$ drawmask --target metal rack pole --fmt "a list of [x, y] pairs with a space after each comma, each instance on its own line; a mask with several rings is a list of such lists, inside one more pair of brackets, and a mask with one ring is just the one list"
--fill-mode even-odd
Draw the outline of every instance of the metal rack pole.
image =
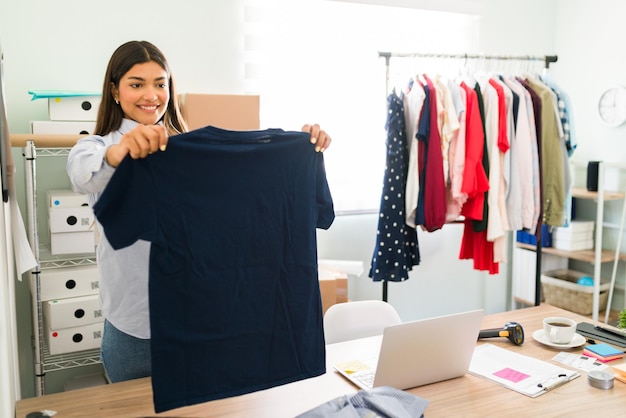
[[592, 300], [592, 318], [595, 322], [598, 320], [599, 310], [599, 299], [601, 275], [602, 240], [604, 219], [605, 185], [605, 166], [603, 162], [600, 162], [598, 168], [598, 179], [597, 202], [596, 211], [594, 249], [594, 257], [593, 274], [594, 282]]
[[527, 55], [498, 55], [476, 54], [466, 54], [424, 53], [412, 53], [390, 52], [379, 52], [379, 57], [385, 57], [388, 63], [389, 57], [404, 57], [427, 58], [440, 58], [463, 59], [475, 59], [498, 60], [530, 61], [544, 61], [544, 68], [548, 68], [550, 64], [558, 61], [558, 55], [543, 55], [539, 56]]
[[615, 251], [610, 285], [608, 298], [607, 305], [605, 312], [605, 317], [604, 322], [608, 324], [610, 314], [614, 291], [617, 269], [620, 259], [620, 255], [622, 243], [624, 227], [626, 219], [626, 191], [625, 189], [622, 204], [622, 211], [620, 221], [619, 231]]
[[28, 233], [29, 239], [37, 264], [31, 271], [30, 283], [32, 292], [35, 300], [32, 307], [33, 323], [33, 339], [36, 395], [40, 396], [44, 394], [45, 388], [44, 351], [43, 346], [43, 319], [40, 286], [40, 262], [37, 211], [37, 202], [36, 195], [37, 191], [36, 178], [36, 150], [33, 140], [28, 140], [24, 148], [25, 166], [26, 199], [28, 226]]

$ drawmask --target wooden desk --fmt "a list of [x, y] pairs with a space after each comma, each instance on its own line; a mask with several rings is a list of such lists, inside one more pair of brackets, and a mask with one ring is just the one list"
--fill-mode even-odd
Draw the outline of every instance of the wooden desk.
[[[356, 392], [356, 388], [329, 368], [325, 375], [271, 389], [240, 396], [177, 409], [155, 415], [152, 402], [152, 392], [149, 378], [20, 400], [16, 406], [16, 417], [22, 418], [29, 412], [47, 409], [57, 411], [55, 418], [76, 417], [184, 416], [189, 417], [293, 417], [341, 395]], [[430, 401], [425, 413], [428, 418], [442, 417], [529, 416], [545, 417], [560, 416], [576, 417], [581, 416], [612, 416], [623, 415], [626, 410], [626, 384], [616, 381], [613, 390], [599, 390], [588, 385], [586, 374], [582, 371], [580, 377], [537, 398], [531, 398], [469, 374], [463, 377], [416, 388], [408, 391]], [[532, 333], [542, 327], [541, 322], [544, 317], [557, 315], [569, 317], [579, 321], [591, 321], [587, 318], [547, 305], [485, 316], [482, 329], [502, 327], [508, 321], [519, 321], [524, 328], [526, 336], [524, 345], [517, 347], [504, 338], [493, 338], [479, 341], [478, 344], [489, 343], [549, 362], [559, 351], [539, 343], [532, 338]], [[327, 346], [327, 360], [329, 365], [346, 358], [352, 358], [359, 350], [372, 350], [373, 338], [334, 344]], [[582, 347], [569, 350], [575, 353], [582, 353]]]

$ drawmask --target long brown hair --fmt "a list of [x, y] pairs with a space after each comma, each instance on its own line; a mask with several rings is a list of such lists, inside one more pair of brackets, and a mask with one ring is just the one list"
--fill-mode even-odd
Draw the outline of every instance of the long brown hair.
[[96, 135], [106, 135], [120, 128], [124, 115], [121, 107], [115, 104], [111, 91], [111, 84], [118, 88], [121, 79], [134, 65], [154, 61], [164, 69], [168, 75], [169, 92], [170, 96], [166, 111], [162, 120], [170, 135], [189, 131], [181, 113], [179, 103], [172, 74], [164, 54], [154, 45], [146, 41], [130, 41], [119, 46], [112, 55], [109, 61], [103, 83], [101, 103], [98, 112], [95, 130]]

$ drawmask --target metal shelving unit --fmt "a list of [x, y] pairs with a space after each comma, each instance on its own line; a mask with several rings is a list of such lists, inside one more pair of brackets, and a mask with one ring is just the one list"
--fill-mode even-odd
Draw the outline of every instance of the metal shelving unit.
[[71, 353], [56, 355], [50, 355], [44, 336], [45, 329], [43, 320], [40, 279], [40, 274], [42, 270], [65, 267], [96, 264], [95, 254], [73, 254], [69, 256], [55, 256], [51, 254], [49, 248], [41, 244], [38, 231], [39, 225], [37, 213], [37, 171], [36, 162], [38, 157], [67, 157], [71, 148], [43, 148], [37, 149], [33, 140], [27, 140], [23, 150], [25, 162], [26, 204], [29, 240], [37, 262], [37, 266], [31, 270], [30, 284], [31, 290], [33, 321], [33, 336], [35, 371], [36, 395], [41, 397], [45, 392], [45, 373], [50, 372], [100, 363], [99, 349], [87, 350]]
[[[592, 265], [594, 282], [593, 297], [592, 320], [598, 320], [600, 308], [600, 292], [602, 263], [613, 263], [613, 269], [611, 279], [610, 295], [606, 311], [605, 322], [608, 322], [610, 307], [615, 284], [617, 264], [621, 261], [626, 260], [626, 254], [620, 252], [621, 241], [623, 236], [623, 230], [626, 213], [626, 192], [617, 192], [605, 190], [605, 171], [607, 167], [623, 171], [625, 167], [611, 165], [600, 162], [598, 168], [598, 191], [589, 191], [583, 187], [574, 187], [572, 191], [572, 197], [576, 199], [595, 201], [595, 217], [594, 248], [589, 250], [569, 251], [548, 247], [537, 246], [516, 242], [516, 247], [534, 251], [540, 251], [545, 254], [550, 254], [568, 259], [582, 261]], [[615, 249], [603, 249], [602, 244], [605, 225], [605, 203], [609, 201], [618, 201], [622, 200], [622, 210], [618, 235], [618, 242]], [[540, 272], [537, 272], [536, 283], [540, 287]]]

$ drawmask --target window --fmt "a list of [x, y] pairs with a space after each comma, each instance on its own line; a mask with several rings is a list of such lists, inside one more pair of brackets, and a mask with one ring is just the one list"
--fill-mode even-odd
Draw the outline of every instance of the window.
[[[385, 132], [387, 87], [385, 59], [379, 57], [378, 51], [460, 53], [472, 51], [472, 46], [477, 44], [477, 18], [469, 15], [322, 0], [262, 1], [249, 0], [245, 7], [246, 31], [245, 41], [246, 61], [246, 84], [248, 92], [261, 95], [261, 126], [268, 128], [274, 127], [299, 130], [303, 123], [318, 123], [331, 134], [333, 141], [331, 149], [325, 155], [327, 174], [337, 213], [346, 213], [378, 211], [385, 163]], [[410, 59], [391, 60], [389, 86], [404, 86], [410, 76], [436, 66], [451, 65], [443, 61], [417, 62]]]

